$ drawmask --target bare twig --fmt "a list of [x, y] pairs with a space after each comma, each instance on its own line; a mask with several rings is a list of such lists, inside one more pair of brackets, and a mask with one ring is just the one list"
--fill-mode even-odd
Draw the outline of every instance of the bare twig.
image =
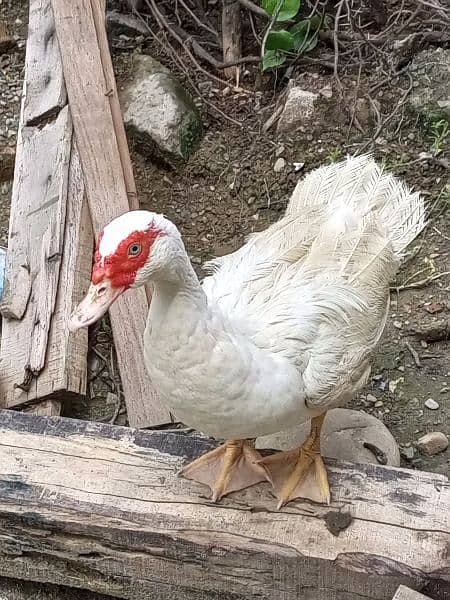
[[415, 363], [418, 368], [421, 368], [422, 366], [419, 355], [417, 352], [408, 341], [407, 342], [406, 340], [405, 345], [411, 354]]
[[341, 0], [338, 5], [335, 18], [333, 39], [334, 49], [334, 66], [333, 70], [335, 79], [340, 89], [342, 89], [342, 85], [339, 77], [338, 70], [339, 52], [338, 37], [339, 23], [344, 3], [344, 0]]
[[250, 0], [239, 0], [239, 3], [245, 8], [257, 15], [266, 18], [270, 17], [269, 16], [264, 10], [264, 9], [260, 7]]
[[265, 52], [265, 48], [268, 37], [283, 5], [283, 0], [277, 0], [277, 4], [270, 21], [265, 31], [263, 39], [261, 45], [261, 59], [263, 59]]
[[450, 271], [446, 271], [441, 273], [435, 274], [421, 280], [409, 283], [409, 284], [391, 287], [391, 291], [399, 292], [404, 290], [424, 288], [434, 281], [446, 276], [450, 275]]

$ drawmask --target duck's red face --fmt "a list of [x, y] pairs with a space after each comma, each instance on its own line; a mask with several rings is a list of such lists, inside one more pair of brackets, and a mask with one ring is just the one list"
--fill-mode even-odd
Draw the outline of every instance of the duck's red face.
[[152, 247], [155, 241], [163, 232], [153, 222], [146, 211], [133, 211], [119, 217], [110, 223], [99, 235], [96, 246], [90, 287], [85, 297], [72, 314], [69, 323], [69, 327], [71, 331], [87, 326], [97, 321], [103, 316], [114, 301], [125, 291], [135, 284], [138, 272], [144, 267], [149, 260]]

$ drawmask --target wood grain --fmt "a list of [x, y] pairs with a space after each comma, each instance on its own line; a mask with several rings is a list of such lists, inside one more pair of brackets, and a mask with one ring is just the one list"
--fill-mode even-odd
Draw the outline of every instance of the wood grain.
[[1, 308], [4, 319], [0, 356], [2, 373], [0, 390], [3, 406], [12, 407], [50, 397], [54, 400], [63, 393], [85, 394], [87, 334], [83, 332], [69, 333], [67, 321], [75, 303], [81, 299], [89, 281], [93, 240], [78, 155], [72, 139], [72, 122], [66, 101], [58, 44], [55, 38], [50, 0], [33, 0], [30, 4], [29, 38], [27, 42], [25, 80], [17, 149], [17, 157], [13, 188], [6, 272], [6, 289]]
[[405, 586], [400, 585], [392, 600], [429, 600], [429, 598], [420, 593]]
[[30, 5], [26, 59], [25, 68], [27, 75], [26, 79], [27, 83], [23, 116], [24, 124], [30, 126], [40, 123], [47, 117], [57, 114], [67, 103], [67, 99], [62, 67], [54, 24], [53, 13], [50, 0], [31, 0]]
[[[60, 41], [65, 78], [78, 147], [84, 175], [86, 190], [94, 230], [97, 235], [107, 223], [115, 217], [129, 210], [126, 188], [122, 171], [121, 162], [108, 95], [90, 0], [74, 0], [69, 3], [62, 0], [52, 0], [58, 37]], [[148, 308], [145, 290], [141, 288], [129, 292], [117, 300], [111, 308], [110, 313], [119, 366], [130, 425], [141, 427], [155, 426], [172, 421], [170, 413], [160, 400], [152, 386], [144, 365], [143, 356], [143, 336]], [[86, 85], [86, 74], [89, 74], [89, 85]]]
[[[252, 598], [263, 600], [391, 600], [401, 583], [419, 591], [432, 583], [440, 591], [432, 596], [436, 600], [445, 600], [450, 592], [450, 573], [447, 549], [450, 539], [450, 490], [447, 478], [440, 475], [371, 465], [356, 466], [327, 460], [333, 501], [330, 507], [298, 501], [279, 511], [266, 483], [232, 495], [215, 505], [206, 499], [204, 487], [176, 476], [186, 458], [190, 459], [214, 446], [209, 440], [174, 433], [150, 432], [58, 418], [46, 418], [6, 412], [0, 414], [0, 575], [38, 581], [68, 585], [132, 600], [244, 600]], [[347, 511], [351, 516], [349, 526], [334, 537], [325, 525], [328, 512]]]

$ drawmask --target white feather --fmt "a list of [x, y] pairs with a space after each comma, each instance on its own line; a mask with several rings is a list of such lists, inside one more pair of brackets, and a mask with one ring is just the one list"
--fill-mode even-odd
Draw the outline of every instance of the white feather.
[[424, 227], [424, 203], [419, 194], [411, 192], [391, 175], [383, 173], [370, 156], [359, 156], [315, 170], [296, 186], [284, 217], [266, 230], [252, 235], [244, 246], [232, 254], [213, 260], [206, 265], [210, 272], [198, 290], [190, 271], [186, 269], [184, 290], [173, 297], [173, 290], [156, 285], [146, 334], [147, 362], [151, 375], [177, 416], [200, 430], [220, 437], [250, 437], [275, 432], [306, 420], [327, 409], [345, 403], [368, 378], [370, 356], [379, 340], [386, 322], [390, 283], [394, 277], [405, 248]]

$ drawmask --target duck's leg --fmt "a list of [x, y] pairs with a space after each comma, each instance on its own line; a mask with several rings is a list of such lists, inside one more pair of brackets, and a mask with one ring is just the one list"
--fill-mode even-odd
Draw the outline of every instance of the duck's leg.
[[[320, 502], [330, 503], [330, 492], [326, 470], [320, 452], [320, 433], [326, 413], [311, 419], [311, 432], [301, 447], [285, 452], [276, 453], [260, 460], [259, 464], [264, 466], [269, 472], [273, 488], [278, 499], [278, 509], [293, 499], [304, 497]], [[315, 478], [310, 475], [311, 467], [313, 467]]]
[[254, 448], [254, 440], [231, 440], [195, 460], [180, 471], [182, 476], [196, 481], [208, 486], [212, 492], [212, 500], [215, 502], [227, 494], [236, 491], [249, 487], [260, 482], [269, 480], [264, 466], [258, 464], [262, 457]]

